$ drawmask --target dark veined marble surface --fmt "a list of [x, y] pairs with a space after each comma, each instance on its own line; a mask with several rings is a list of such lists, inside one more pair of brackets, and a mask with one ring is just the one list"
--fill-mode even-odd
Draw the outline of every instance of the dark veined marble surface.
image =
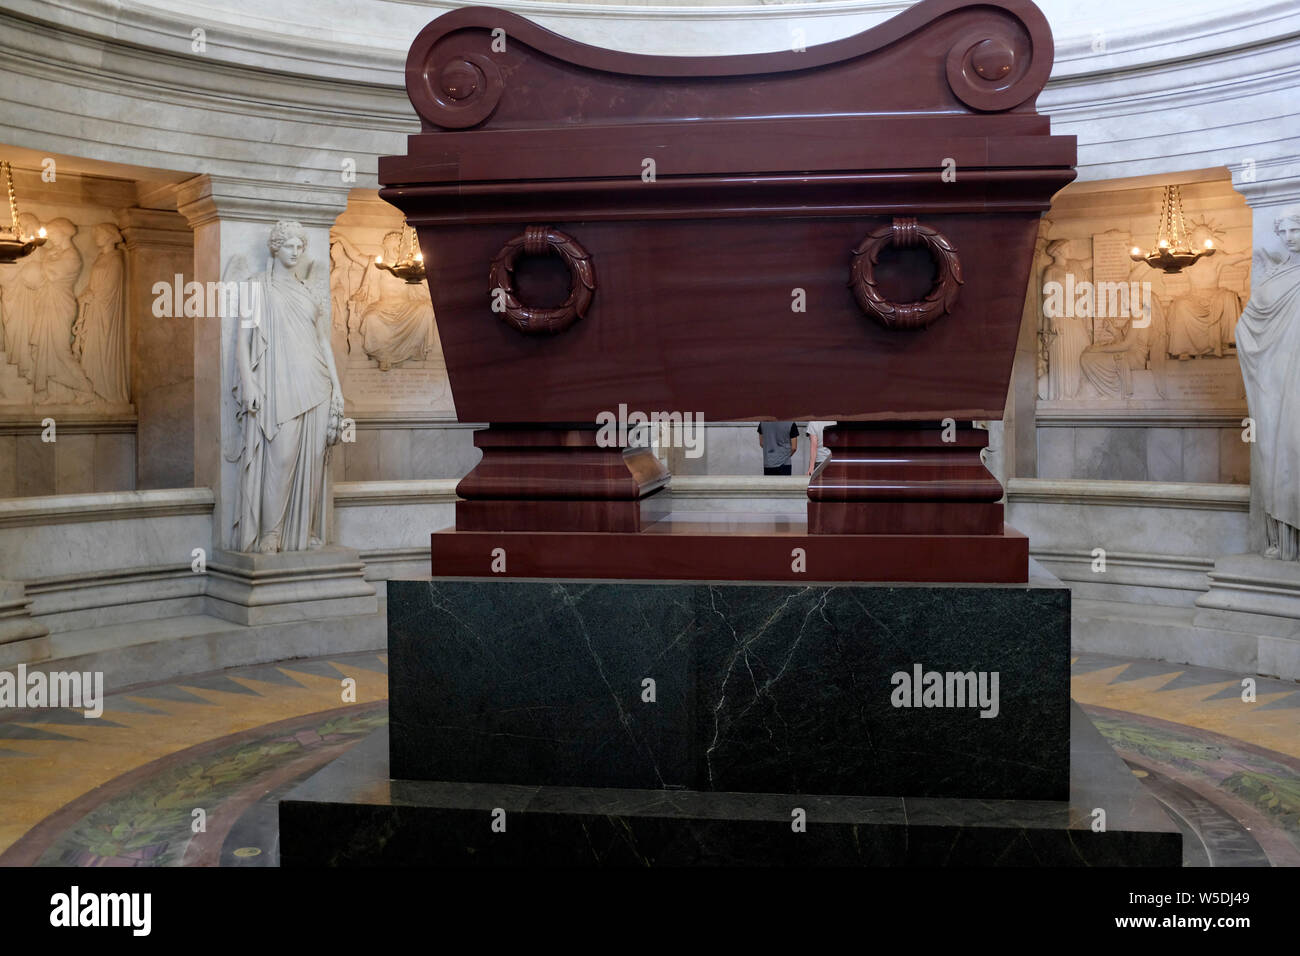
[[[1070, 720], [1074, 763], [1068, 801], [879, 797], [533, 786], [391, 779], [385, 736], [380, 730], [286, 796], [280, 807], [281, 865], [624, 866], [772, 865], [1055, 866], [1177, 866], [1181, 861], [1181, 833], [1076, 707]], [[1097, 807], [1106, 810], [1105, 830], [1094, 829]]]
[[[393, 774], [402, 779], [560, 786], [938, 797], [1065, 799], [1068, 785], [1069, 591], [1040, 570], [1027, 585], [728, 584], [724, 583], [451, 579], [388, 582], [390, 701]], [[901, 692], [892, 675], [914, 675], [918, 664], [922, 673], [984, 673], [986, 693], [997, 673], [996, 717], [991, 706], [895, 706]], [[945, 682], [944, 703], [960, 704]]]

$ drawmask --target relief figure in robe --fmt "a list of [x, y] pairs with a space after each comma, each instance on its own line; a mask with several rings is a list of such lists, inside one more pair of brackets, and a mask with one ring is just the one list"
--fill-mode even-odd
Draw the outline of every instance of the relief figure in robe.
[[[434, 314], [426, 283], [411, 284], [372, 264], [366, 272], [359, 298], [369, 303], [362, 311], [360, 326], [364, 351], [385, 370], [409, 360], [422, 361], [435, 346]], [[401, 234], [393, 231], [383, 238], [384, 261], [395, 262], [399, 259]]]
[[[1242, 310], [1242, 303], [1236, 292], [1220, 286], [1220, 275], [1223, 269], [1247, 260], [1248, 254], [1230, 254], [1220, 248], [1214, 256], [1204, 257], [1182, 271], [1190, 287], [1185, 293], [1173, 299], [1168, 315], [1170, 339], [1168, 347], [1170, 355], [1182, 360], [1204, 356], [1222, 357], [1235, 343], [1236, 329]], [[1208, 229], [1200, 228], [1192, 232], [1190, 238], [1193, 248], [1199, 248], [1211, 234]]]
[[[1091, 323], [1091, 306], [1080, 310], [1067, 294], [1059, 313], [1045, 318], [1052, 334], [1049, 340], [1048, 375], [1048, 397], [1055, 400], [1077, 398], [1083, 380], [1080, 364], [1080, 359], [1085, 349], [1092, 344]], [[1058, 283], [1062, 289], [1072, 290], [1085, 280], [1090, 280], [1091, 260], [1071, 260], [1067, 259], [1069, 240], [1059, 239], [1049, 243], [1046, 251], [1052, 260], [1043, 271], [1043, 286], [1045, 291], [1050, 283]]]
[[[37, 291], [45, 281], [41, 263], [46, 251], [45, 246], [38, 246], [32, 253], [13, 264], [0, 269], [0, 318], [4, 326], [4, 349], [9, 363], [16, 365], [19, 373], [30, 382], [32, 378], [32, 364], [30, 340], [32, 318], [35, 312]], [[25, 212], [18, 215], [21, 235], [35, 235], [41, 224], [35, 215]]]
[[74, 327], [74, 351], [81, 360], [82, 367], [93, 384], [94, 392], [104, 400], [115, 403], [129, 402], [127, 374], [127, 349], [124, 304], [124, 260], [120, 244], [123, 238], [117, 227], [110, 223], [95, 225], [92, 235], [100, 252], [93, 263], [88, 284], [79, 297], [79, 316]]
[[337, 361], [341, 355], [363, 356], [361, 329], [361, 311], [366, 304], [358, 297], [372, 258], [362, 253], [346, 236], [336, 232], [331, 237], [330, 254], [331, 258], [330, 283], [333, 323], [332, 340]]
[[31, 379], [39, 404], [66, 400], [52, 385], [56, 384], [72, 391], [72, 400], [80, 405], [94, 400], [94, 386], [72, 353], [73, 328], [79, 308], [74, 288], [83, 266], [82, 257], [71, 241], [78, 228], [70, 221], [59, 217], [46, 225], [48, 240], [40, 264], [43, 281], [36, 291], [29, 338], [31, 349], [32, 373]]

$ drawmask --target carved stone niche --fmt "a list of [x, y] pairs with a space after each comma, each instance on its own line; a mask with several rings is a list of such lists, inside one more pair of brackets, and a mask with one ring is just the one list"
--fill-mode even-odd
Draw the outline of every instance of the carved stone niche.
[[[1074, 178], [1075, 138], [1055, 136], [1034, 103], [1052, 68], [1053, 45], [1046, 19], [1028, 0], [925, 0], [865, 33], [803, 51], [705, 58], [633, 55], [579, 44], [502, 10], [466, 7], [440, 16], [419, 34], [406, 61], [407, 90], [423, 126], [406, 155], [380, 158], [381, 197], [401, 209], [419, 234], [457, 412], [462, 420], [491, 422], [481, 464], [462, 483], [456, 531], [434, 535], [434, 574], [484, 574], [492, 547], [507, 546], [511, 574], [801, 579], [789, 556], [799, 546], [836, 556], [819, 576], [842, 580], [1025, 581], [1028, 542], [1001, 522], [999, 486], [978, 459], [985, 435], [968, 423], [1002, 418], [1039, 219], [1054, 193]], [[591, 438], [601, 417], [621, 408], [713, 420], [834, 420], [826, 441], [836, 455], [810, 482], [808, 521], [775, 524], [638, 519], [628, 503], [649, 501], [667, 482], [638, 448], [607, 448]], [[563, 548], [545, 537], [568, 531]]]

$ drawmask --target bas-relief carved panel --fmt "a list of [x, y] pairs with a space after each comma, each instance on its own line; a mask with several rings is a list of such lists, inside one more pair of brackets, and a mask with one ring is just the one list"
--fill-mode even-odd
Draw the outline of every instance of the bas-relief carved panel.
[[82, 406], [81, 411], [111, 415], [130, 414], [124, 254], [121, 235], [108, 208], [30, 206], [19, 215], [23, 232], [47, 229], [47, 243], [26, 257], [0, 269], [0, 406], [11, 416], [29, 409], [34, 417], [50, 406]]
[[1156, 232], [1162, 188], [1117, 190], [1114, 194], [1090, 194], [1087, 202], [1058, 201], [1043, 222], [1031, 291], [1039, 306], [1039, 410], [1049, 414], [1054, 410], [1244, 410], [1245, 391], [1237, 358], [1236, 326], [1249, 293], [1251, 233], [1250, 212], [1228, 183], [1199, 183], [1184, 206], [1194, 246], [1213, 238], [1217, 253], [1172, 276], [1128, 258], [1131, 246], [1150, 247]]
[[333, 318], [332, 345], [343, 382], [349, 413], [357, 415], [416, 414], [435, 420], [454, 419], [455, 413], [427, 282], [409, 284], [374, 266], [375, 256], [382, 253], [387, 261], [398, 260], [402, 221], [395, 211], [391, 221], [340, 225], [331, 231], [331, 263], [330, 284]]

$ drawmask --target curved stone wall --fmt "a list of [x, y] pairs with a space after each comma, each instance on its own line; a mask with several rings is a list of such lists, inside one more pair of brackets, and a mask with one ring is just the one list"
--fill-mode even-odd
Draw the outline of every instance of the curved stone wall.
[[[418, 128], [402, 87], [402, 63], [411, 38], [427, 21], [457, 4], [335, 0], [298, 4], [232, 0], [219, 9], [178, 0], [124, 4], [102, 0], [10, 0], [0, 12], [0, 60], [7, 74], [0, 96], [0, 143], [167, 170], [329, 186], [339, 185], [343, 160], [355, 160], [358, 187], [374, 186], [375, 156], [402, 152], [402, 135]], [[1171, 23], [1168, 13], [1116, 0], [1092, 3], [1043, 0], [1057, 42], [1056, 65], [1039, 107], [1054, 117], [1056, 131], [1078, 135], [1081, 181], [1225, 166], [1254, 191], [1294, 193], [1300, 153], [1295, 117], [1300, 89], [1293, 67], [1300, 45], [1300, 8], [1285, 0], [1240, 6], [1197, 0], [1178, 4], [1179, 19]], [[642, 52], [690, 55], [753, 52], [785, 48], [797, 28], [810, 45], [846, 36], [880, 22], [909, 4], [873, 2], [690, 6], [513, 2], [501, 5], [584, 42]]]

